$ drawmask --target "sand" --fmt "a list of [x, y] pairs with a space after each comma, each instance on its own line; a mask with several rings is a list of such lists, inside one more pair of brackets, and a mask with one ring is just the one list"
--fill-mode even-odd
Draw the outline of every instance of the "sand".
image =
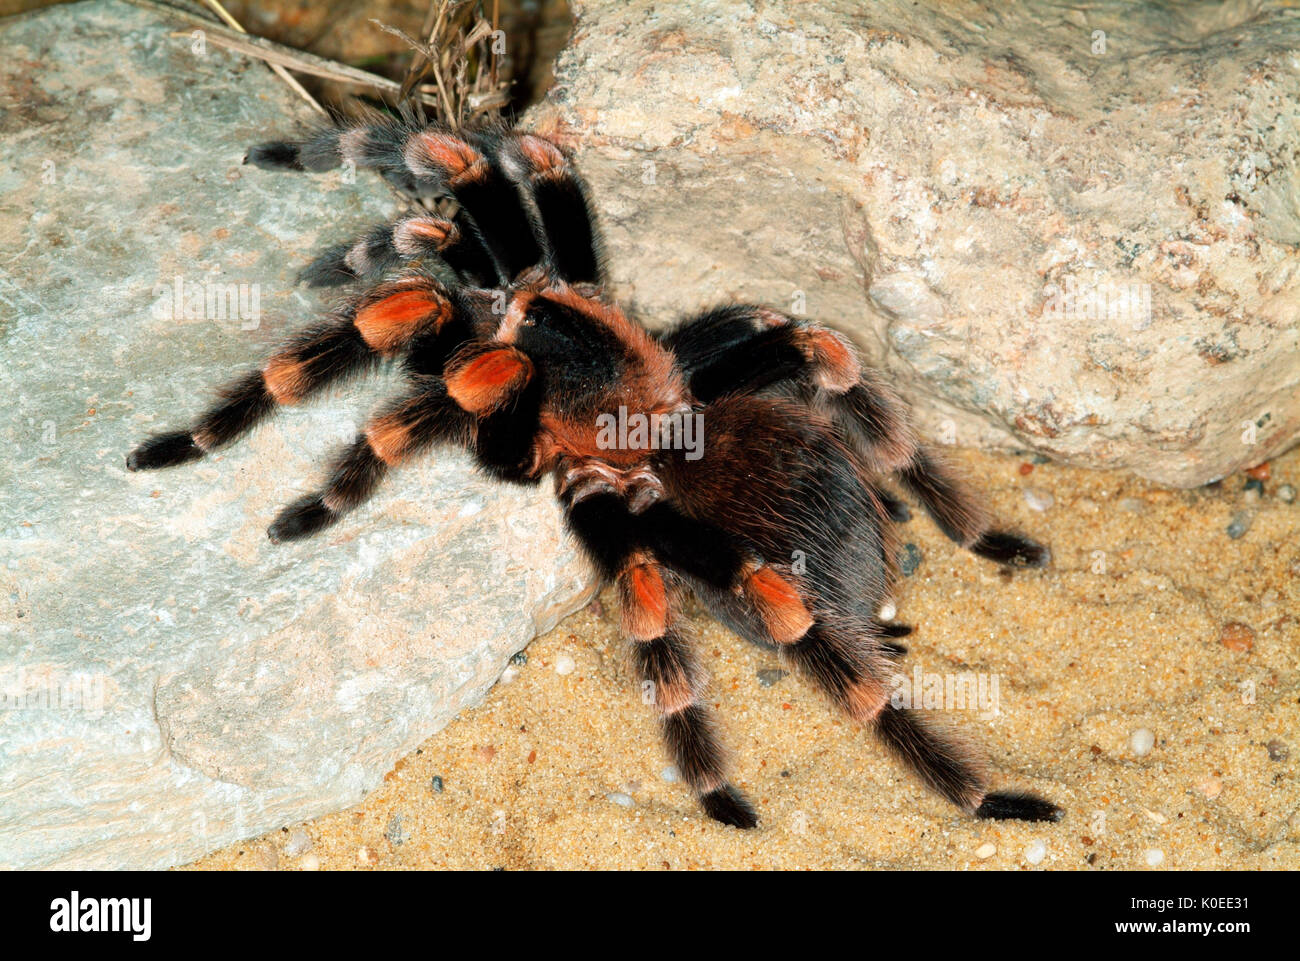
[[[933, 712], [986, 747], [996, 785], [1040, 791], [1068, 810], [1056, 825], [974, 821], [929, 793], [875, 743], [869, 732], [837, 715], [811, 687], [792, 674], [765, 685], [779, 658], [738, 639], [694, 611], [701, 650], [734, 761], [734, 780], [756, 803], [763, 823], [749, 833], [708, 822], [680, 783], [670, 783], [652, 715], [635, 694], [610, 594], [528, 646], [526, 664], [395, 768], [360, 806], [219, 850], [191, 866], [198, 869], [607, 868], [1275, 869], [1300, 867], [1300, 676], [1300, 506], [1276, 496], [1284, 483], [1300, 488], [1300, 449], [1273, 463], [1261, 497], [1241, 474], [1197, 491], [1167, 491], [1127, 475], [1036, 464], [1020, 457], [957, 451], [953, 458], [983, 489], [1003, 522], [1050, 544], [1055, 558], [1048, 570], [1005, 572], [954, 547], [920, 514], [899, 530], [923, 555], [918, 569], [898, 582], [898, 621], [916, 625], [901, 672], [973, 673], [998, 682], [998, 716], [954, 705]], [[1154, 735], [1149, 753], [1136, 751], [1134, 731]], [[1234, 518], [1251, 520], [1244, 535], [1228, 536]]]

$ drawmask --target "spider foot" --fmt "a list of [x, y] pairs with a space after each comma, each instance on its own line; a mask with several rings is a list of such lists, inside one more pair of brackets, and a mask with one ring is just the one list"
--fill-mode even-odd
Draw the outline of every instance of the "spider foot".
[[896, 638], [908, 636], [913, 633], [914, 629], [912, 626], [898, 623], [876, 621], [875, 625], [880, 636]]
[[1002, 564], [1010, 566], [1044, 568], [1050, 563], [1051, 553], [1048, 547], [1018, 535], [1002, 532], [983, 533], [970, 549], [978, 555]]
[[756, 827], [758, 823], [757, 815], [747, 798], [735, 788], [729, 784], [703, 795], [700, 799], [701, 803], [709, 817], [724, 824], [743, 829], [751, 829]]
[[142, 443], [129, 453], [126, 459], [126, 469], [132, 472], [162, 468], [200, 459], [204, 456], [204, 451], [194, 443], [192, 436], [187, 432], [177, 432], [157, 436]]
[[272, 542], [278, 544], [307, 537], [331, 525], [336, 518], [335, 513], [328, 508], [320, 498], [309, 494], [283, 509], [268, 529], [267, 534]]
[[987, 794], [974, 813], [977, 818], [984, 819], [1038, 821], [1060, 821], [1064, 815], [1064, 810], [1052, 803], [1033, 794], [1017, 792], [995, 792]]

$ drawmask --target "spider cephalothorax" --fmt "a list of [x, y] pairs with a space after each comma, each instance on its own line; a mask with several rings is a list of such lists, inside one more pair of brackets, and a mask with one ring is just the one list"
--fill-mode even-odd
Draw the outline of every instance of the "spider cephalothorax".
[[603, 576], [617, 583], [635, 670], [654, 703], [672, 759], [711, 817], [744, 828], [758, 823], [752, 807], [725, 777], [723, 753], [703, 698], [705, 683], [679, 612], [681, 597], [692, 591], [715, 616], [748, 640], [775, 647], [858, 722], [868, 726], [931, 787], [976, 817], [1058, 819], [1061, 810], [1034, 795], [991, 791], [971, 751], [891, 701], [885, 682], [905, 649], [893, 640], [911, 630], [877, 619], [892, 569], [888, 527], [908, 512], [881, 484], [891, 474], [918, 499], [949, 537], [998, 563], [1041, 566], [1048, 552], [1030, 540], [992, 530], [982, 510], [917, 439], [898, 400], [840, 333], [759, 306], [728, 306], [696, 316], [657, 337], [630, 319], [605, 296], [597, 234], [584, 187], [563, 151], [540, 136], [500, 129], [456, 133], [434, 126], [379, 122], [324, 130], [306, 139], [255, 146], [247, 158], [259, 167], [319, 171], [346, 163], [375, 168], [412, 195], [453, 199], [455, 211], [444, 218], [420, 210], [324, 253], [305, 272], [312, 285], [356, 283], [360, 291], [326, 321], [300, 334], [261, 366], [225, 389], [219, 401], [186, 430], [153, 437], [128, 455], [131, 471], [191, 461], [241, 436], [280, 405], [302, 402], [324, 386], [382, 361], [400, 362], [410, 377], [408, 394], [375, 415], [340, 454], [324, 487], [286, 507], [268, 529], [273, 542], [300, 538], [325, 528], [371, 495], [387, 470], [435, 443], [466, 446], [482, 469], [503, 480], [533, 484], [550, 475], [570, 528]]

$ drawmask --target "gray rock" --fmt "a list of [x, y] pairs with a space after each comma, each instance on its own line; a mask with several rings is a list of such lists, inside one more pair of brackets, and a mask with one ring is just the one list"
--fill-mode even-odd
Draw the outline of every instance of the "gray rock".
[[1242, 510], [1234, 513], [1226, 529], [1229, 538], [1238, 539], [1244, 536], [1250, 529], [1254, 520], [1254, 513], [1249, 510]]
[[912, 576], [923, 562], [924, 556], [921, 550], [916, 544], [908, 542], [902, 545], [897, 554], [897, 561], [900, 572], [905, 576]]
[[[0, 23], [0, 236], [0, 336], [3, 340], [0, 488], [0, 801], [0, 866], [159, 868], [190, 860], [215, 847], [355, 803], [406, 753], [482, 696], [526, 641], [587, 601], [589, 573], [568, 541], [549, 491], [502, 487], [475, 476], [465, 455], [441, 452], [400, 473], [369, 506], [316, 540], [275, 548], [263, 532], [278, 507], [321, 481], [323, 462], [393, 382], [357, 384], [285, 415], [236, 448], [197, 464], [149, 475], [125, 472], [124, 453], [150, 431], [182, 424], [205, 404], [210, 389], [257, 362], [273, 343], [320, 312], [320, 299], [292, 282], [313, 251], [394, 213], [394, 202], [377, 179], [277, 175], [240, 166], [245, 146], [308, 120], [304, 107], [264, 66], [212, 48], [197, 54], [191, 35], [123, 3], [99, 2], [57, 7]], [[185, 291], [245, 284], [244, 313], [223, 319], [214, 306], [168, 320], [163, 309], [178, 276]]]
[[1269, 458], [1300, 437], [1300, 192], [1297, 179], [1300, 19], [1286, 4], [1266, 2], [1143, 4], [1106, 0], [1068, 8], [1048, 0], [952, 4], [944, 0], [873, 0], [872, 4], [698, 0], [686, 6], [639, 0], [581, 0], [573, 40], [557, 64], [557, 85], [528, 122], [574, 147], [604, 217], [615, 279], [631, 305], [654, 324], [733, 298], [767, 302], [850, 331], [914, 402], [925, 430], [940, 442], [1024, 448], [1076, 465], [1130, 469], [1161, 483], [1192, 487]]

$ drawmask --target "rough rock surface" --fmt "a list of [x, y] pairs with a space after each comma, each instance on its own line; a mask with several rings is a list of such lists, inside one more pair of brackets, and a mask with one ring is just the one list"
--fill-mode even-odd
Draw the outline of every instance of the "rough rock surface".
[[[293, 280], [312, 252], [392, 213], [394, 200], [377, 180], [280, 176], [240, 166], [245, 145], [306, 119], [303, 106], [261, 65], [207, 47], [133, 7], [104, 1], [56, 8], [0, 23], [0, 236], [0, 335], [3, 345], [0, 487], [0, 764], [0, 865], [8, 867], [158, 867], [187, 861], [216, 846], [354, 803], [402, 756], [490, 688], [513, 653], [584, 601], [590, 574], [566, 539], [548, 490], [507, 489], [474, 476], [466, 457], [442, 453], [399, 474], [371, 504], [321, 539], [274, 548], [263, 533], [278, 507], [319, 481], [324, 459], [347, 438], [386, 385], [370, 381], [288, 413], [227, 454], [163, 473], [127, 474], [124, 453], [149, 431], [181, 423], [205, 403], [211, 388], [254, 363], [288, 329], [312, 320], [322, 304]], [[178, 276], [184, 296], [247, 284], [234, 316], [222, 317], [218, 303], [166, 318]]]
[[1300, 12], [1289, 4], [1260, 2], [1139, 4], [1106, 0], [1081, 6], [894, 0], [820, 2], [700, 0], [687, 6], [640, 0], [581, 0], [574, 38], [557, 66], [558, 85], [528, 121], [573, 145], [603, 213], [615, 279], [632, 306], [654, 323], [733, 297], [771, 302], [849, 330], [895, 376], [939, 441], [1029, 448], [1080, 466], [1127, 468], [1167, 485], [1194, 486], [1268, 458], [1300, 437], [1300, 111]]

